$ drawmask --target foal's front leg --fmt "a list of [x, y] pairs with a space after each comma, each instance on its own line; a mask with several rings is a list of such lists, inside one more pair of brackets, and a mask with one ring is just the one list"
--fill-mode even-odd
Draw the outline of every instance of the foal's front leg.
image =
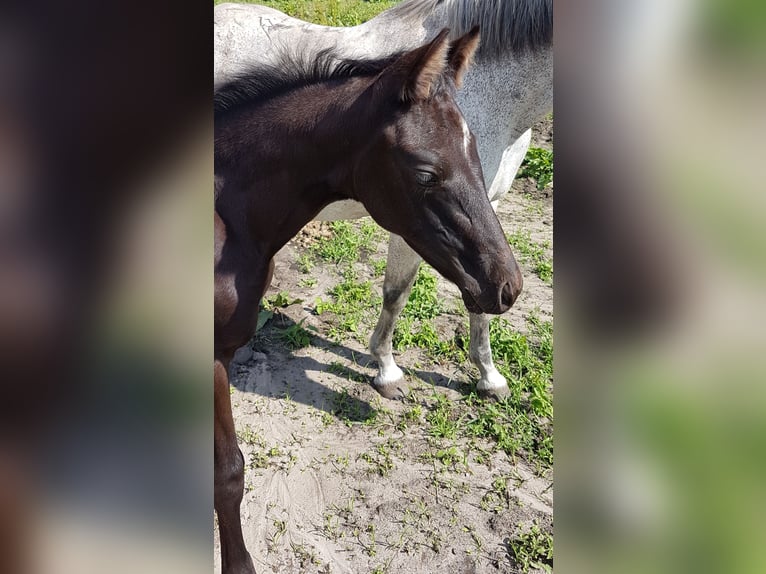
[[220, 537], [222, 574], [255, 574], [253, 563], [244, 543], [240, 517], [240, 507], [244, 490], [244, 458], [238, 446], [231, 406], [228, 375], [229, 357], [216, 357], [214, 366], [214, 506], [217, 514]]

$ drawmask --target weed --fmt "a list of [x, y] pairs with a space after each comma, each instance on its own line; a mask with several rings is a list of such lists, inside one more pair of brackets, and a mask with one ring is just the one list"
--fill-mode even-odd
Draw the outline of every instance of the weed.
[[510, 505], [510, 497], [506, 477], [500, 476], [494, 479], [490, 488], [483, 496], [480, 503], [484, 510], [491, 510], [496, 513], [504, 512]]
[[384, 477], [388, 476], [392, 470], [396, 468], [392, 456], [392, 451], [401, 448], [400, 444], [395, 442], [391, 439], [375, 446], [372, 450], [361, 454], [360, 458], [369, 464], [369, 472]]
[[519, 533], [515, 538], [508, 543], [510, 553], [522, 572], [528, 572], [530, 568], [543, 569], [548, 572], [552, 572], [553, 560], [553, 538], [551, 534], [541, 530], [537, 521], [534, 521], [528, 531]]
[[382, 276], [385, 272], [387, 266], [387, 262], [385, 258], [378, 259], [371, 260], [371, 264], [373, 275], [377, 277]]
[[329, 539], [335, 541], [339, 540], [343, 535], [340, 529], [340, 519], [331, 512], [325, 512], [323, 519], [322, 533]]
[[328, 367], [328, 372], [339, 376], [351, 381], [364, 384], [368, 382], [368, 377], [346, 366], [338, 361], [332, 361]]
[[548, 284], [552, 283], [553, 271], [553, 262], [546, 254], [546, 249], [550, 246], [547, 242], [540, 244], [532, 241], [530, 231], [524, 231], [507, 235], [508, 240], [515, 253], [520, 257], [521, 261], [531, 266], [533, 272], [543, 281]]
[[321, 417], [322, 424], [326, 427], [331, 426], [334, 421], [334, 417], [329, 413], [325, 411], [323, 411]]
[[303, 302], [303, 299], [292, 298], [287, 291], [282, 291], [274, 295], [265, 299], [264, 300], [263, 307], [267, 310], [272, 311], [277, 308], [282, 308], [294, 304]]
[[451, 401], [444, 395], [440, 393], [434, 393], [436, 401], [432, 411], [425, 417], [429, 425], [428, 432], [431, 437], [451, 439], [455, 438], [458, 428], [458, 422], [453, 415], [453, 407]]
[[447, 448], [441, 449], [431, 453], [427, 453], [423, 455], [423, 459], [428, 460], [428, 459], [440, 461], [445, 468], [450, 468], [457, 471], [464, 471], [468, 470], [467, 457], [463, 451], [452, 445]]
[[306, 274], [310, 273], [313, 269], [315, 264], [313, 257], [308, 253], [304, 253], [299, 256], [297, 261], [299, 269], [302, 273]]
[[237, 431], [237, 436], [240, 442], [249, 446], [265, 446], [265, 443], [262, 437], [249, 426], [244, 426]]
[[313, 547], [302, 544], [298, 544], [291, 542], [290, 546], [294, 554], [298, 559], [302, 568], [305, 568], [307, 565], [312, 564], [317, 566], [321, 565], [321, 562], [315, 553]]
[[302, 287], [308, 288], [313, 287], [317, 285], [318, 281], [316, 278], [310, 277], [306, 277], [308, 278], [303, 278], [299, 280], [298, 284]]
[[518, 177], [532, 177], [535, 181], [539, 190], [543, 189], [553, 181], [553, 152], [540, 148], [530, 147], [518, 173]]
[[276, 531], [270, 536], [269, 543], [270, 548], [273, 549], [278, 543], [287, 530], [287, 524], [286, 520], [274, 519], [273, 521], [273, 525]]
[[311, 334], [309, 330], [316, 330], [313, 326], [309, 326], [308, 329], [302, 326], [305, 321], [304, 317], [300, 322], [280, 331], [278, 336], [285, 344], [289, 349], [294, 350], [300, 349], [309, 346], [311, 343]]

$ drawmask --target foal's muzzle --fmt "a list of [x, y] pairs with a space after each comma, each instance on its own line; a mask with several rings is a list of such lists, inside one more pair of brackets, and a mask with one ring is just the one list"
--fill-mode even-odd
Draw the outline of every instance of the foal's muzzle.
[[494, 314], [501, 314], [508, 310], [515, 302], [521, 292], [523, 285], [523, 279], [520, 271], [517, 267], [509, 271], [508, 275], [509, 279], [501, 283], [499, 287], [493, 294], [491, 290], [488, 290], [477, 297], [469, 295], [463, 297], [467, 308], [471, 312], [475, 313]]

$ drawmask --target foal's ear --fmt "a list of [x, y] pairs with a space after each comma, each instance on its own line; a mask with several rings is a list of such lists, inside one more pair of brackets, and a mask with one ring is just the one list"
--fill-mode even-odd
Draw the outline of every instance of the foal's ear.
[[465, 73], [472, 63], [474, 56], [479, 44], [479, 26], [474, 26], [470, 31], [450, 44], [448, 54], [448, 68], [456, 86], [460, 88]]
[[449, 33], [449, 29], [444, 29], [429, 43], [406, 54], [400, 59], [400, 64], [404, 66], [404, 81], [401, 88], [400, 100], [404, 102], [413, 102], [425, 100], [431, 95], [435, 83], [447, 68], [447, 58], [449, 47], [447, 37]]

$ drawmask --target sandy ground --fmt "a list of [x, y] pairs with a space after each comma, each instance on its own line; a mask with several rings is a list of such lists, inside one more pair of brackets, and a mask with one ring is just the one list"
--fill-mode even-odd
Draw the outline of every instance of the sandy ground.
[[[248, 346], [240, 350], [232, 367], [232, 403], [246, 465], [246, 491], [241, 510], [246, 542], [259, 572], [302, 573], [472, 573], [520, 571], [510, 555], [508, 543], [518, 528], [535, 520], [547, 531], [552, 531], [552, 471], [540, 472], [520, 457], [513, 461], [503, 452], [494, 452], [489, 441], [456, 439], [454, 446], [465, 461], [447, 465], [433, 459], [439, 445], [429, 438], [422, 416], [408, 420], [403, 415], [436, 392], [458, 400], [462, 384], [477, 375], [472, 365], [436, 364], [416, 349], [396, 355], [413, 388], [412, 401], [396, 402], [384, 400], [369, 385], [376, 368], [366, 348], [370, 329], [335, 346], [327, 336], [330, 318], [315, 313], [315, 301], [340, 280], [337, 265], [318, 263], [311, 274], [318, 282], [308, 287], [296, 262], [311, 237], [322, 232], [322, 226], [313, 222], [278, 254], [270, 295], [284, 290], [303, 301], [281, 309]], [[528, 230], [533, 240], [552, 244], [552, 187], [540, 192], [531, 181], [518, 179], [500, 204], [498, 215], [506, 232]], [[535, 312], [543, 319], [552, 319], [553, 305], [552, 288], [524, 267], [525, 288], [521, 296], [505, 317], [517, 328], [523, 328], [529, 312]], [[456, 310], [433, 321], [441, 333], [454, 333], [465, 322], [456, 288], [440, 278], [439, 290]], [[299, 322], [316, 329], [311, 346], [292, 352], [276, 336], [281, 328]], [[536, 126], [532, 146], [552, 148], [552, 120], [545, 120]], [[363, 260], [357, 267], [362, 278], [373, 278], [373, 291], [380, 295], [383, 277], [373, 277], [369, 264]], [[492, 485], [500, 476], [508, 480], [501, 496]], [[384, 257], [387, 242], [384, 238], [375, 257]], [[219, 547], [216, 539], [215, 571], [220, 572]], [[378, 414], [370, 421], [373, 408]]]

